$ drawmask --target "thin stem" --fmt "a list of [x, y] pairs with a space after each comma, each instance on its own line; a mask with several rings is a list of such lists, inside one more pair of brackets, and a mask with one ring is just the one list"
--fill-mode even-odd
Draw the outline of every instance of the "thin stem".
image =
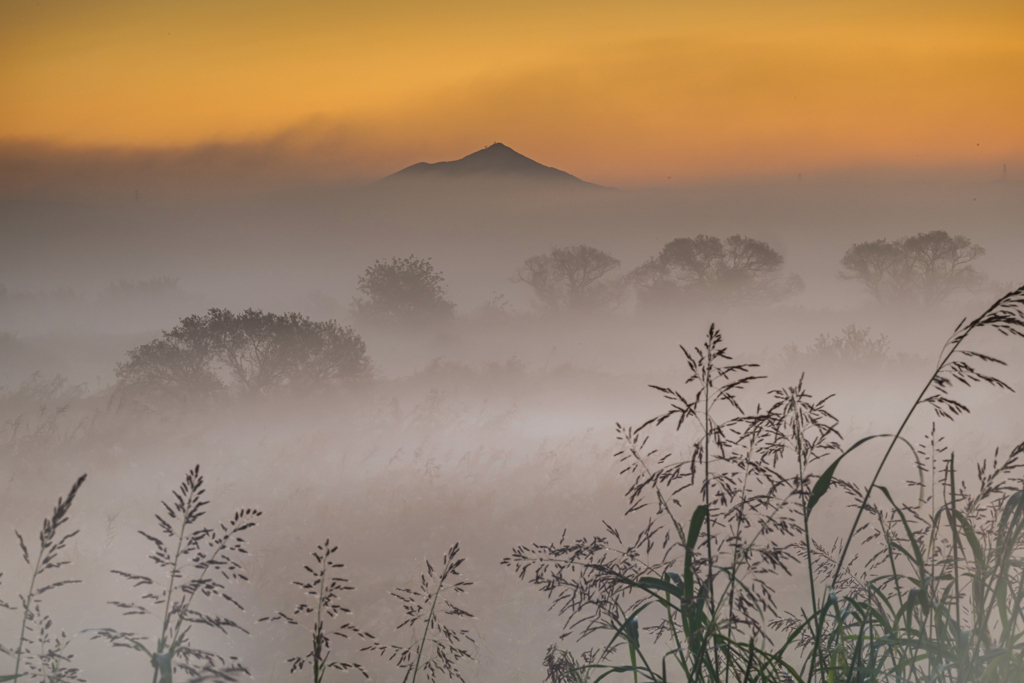
[[[950, 460], [949, 469], [950, 502], [952, 513], [949, 518], [951, 526], [953, 546], [954, 592], [954, 597], [956, 609], [956, 623], [958, 631], [962, 629], [961, 622], [962, 616], [961, 612], [959, 562], [959, 555], [958, 551], [959, 543], [957, 527], [956, 512], [955, 451], [952, 451]], [[960, 639], [958, 638], [957, 645], [958, 656], [962, 656]], [[958, 672], [962, 676], [964, 672]]]
[[[709, 605], [714, 605], [714, 573], [712, 531], [712, 512], [710, 502], [710, 463], [711, 421], [710, 414], [711, 402], [710, 395], [712, 382], [711, 377], [712, 367], [712, 343], [710, 339], [706, 349], [704, 385], [704, 443], [705, 477], [704, 481], [706, 514], [706, 536], [708, 564], [707, 597]], [[713, 621], [709, 619], [707, 630], [702, 639], [701, 651], [702, 655], [715, 627]], [[703, 668], [698, 664], [698, 669], [703, 675]]]
[[15, 681], [20, 674], [20, 664], [22, 656], [28, 617], [30, 612], [34, 591], [34, 586], [37, 578], [40, 572], [40, 567], [46, 549], [46, 545], [41, 543], [40, 551], [33, 572], [28, 593], [25, 600], [18, 647], [16, 654], [16, 664], [14, 674]]
[[[732, 567], [730, 572], [729, 601], [727, 636], [731, 643], [733, 636], [733, 628], [735, 609], [735, 586], [739, 563], [739, 552], [740, 544], [736, 543], [734, 549]], [[744, 463], [744, 477], [741, 489], [741, 499], [733, 537], [737, 539], [740, 537], [740, 521], [743, 516], [747, 502], [748, 484], [750, 473], [750, 460], [754, 447], [754, 440], [752, 439], [746, 454], [746, 459]], [[726, 671], [726, 683], [729, 681], [731, 672], [729, 667]], [[751, 639], [751, 648], [754, 643]]]
[[[195, 582], [198, 585], [202, 585], [205, 575], [214, 564], [217, 557], [224, 548], [234, 532], [234, 529], [225, 534], [220, 543], [211, 554], [209, 560], [205, 562], [203, 570]], [[182, 604], [182, 608], [175, 626], [174, 630], [172, 643], [177, 643], [192, 601], [196, 595], [201, 592], [197, 590], [190, 593], [187, 600]]]
[[705, 504], [707, 508], [706, 525], [708, 556], [708, 596], [710, 604], [714, 604], [713, 591], [713, 571], [712, 542], [710, 492], [710, 442], [711, 438], [710, 399], [712, 359], [711, 346], [709, 342], [705, 366], [704, 391], [704, 424], [705, 492]]
[[318, 604], [314, 630], [314, 683], [321, 683], [324, 674], [321, 670], [321, 663], [322, 659], [321, 655], [323, 638], [322, 623], [323, 592], [326, 581], [327, 564], [327, 553], [329, 550], [329, 544], [325, 544], [325, 553], [322, 562], [320, 577], [320, 584], [318, 596]]
[[964, 332], [951, 346], [921, 391], [903, 420], [899, 428], [895, 433], [881, 461], [876, 470], [872, 480], [864, 495], [847, 538], [843, 546], [839, 561], [836, 566], [836, 571], [833, 577], [833, 585], [837, 582], [847, 554], [870, 495], [873, 491], [884, 467], [900, 438], [910, 419], [938, 376], [964, 339], [968, 336]]
[[[812, 606], [812, 614], [818, 609], [813, 568], [812, 549], [809, 533], [809, 513], [807, 508], [808, 498], [801, 490], [800, 500], [803, 522], [804, 539]], [[793, 433], [797, 443], [797, 454], [799, 470], [799, 486], [802, 490], [805, 486], [805, 464], [806, 454], [803, 449], [800, 431], [800, 418], [798, 413]], [[821, 621], [815, 620], [815, 627], [814, 646], [812, 650], [808, 676], [813, 677], [814, 667], [817, 659], [821, 637]]]
[[420, 645], [417, 652], [417, 656], [413, 671], [411, 683], [415, 683], [422, 655], [425, 648], [425, 643], [430, 630], [437, 601], [443, 586], [443, 575], [439, 579], [438, 587], [433, 597], [430, 610], [424, 628], [424, 633], [422, 637]]
[[[182, 520], [182, 524], [178, 536], [178, 542], [174, 558], [172, 565], [165, 603], [165, 614], [164, 614], [161, 634], [157, 644], [156, 653], [162, 653], [167, 643], [167, 633], [170, 617], [170, 610], [175, 581], [178, 573], [177, 568], [180, 559], [182, 546], [186, 528], [188, 521], [188, 515], [183, 513]], [[157, 683], [159, 672], [159, 668], [154, 661], [153, 683]]]

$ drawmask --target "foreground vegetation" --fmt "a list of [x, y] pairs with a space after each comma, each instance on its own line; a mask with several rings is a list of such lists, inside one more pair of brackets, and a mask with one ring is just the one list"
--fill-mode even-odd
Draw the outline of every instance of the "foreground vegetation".
[[[930, 407], [938, 418], [952, 419], [969, 409], [950, 393], [955, 385], [1010, 387], [983, 369], [1003, 362], [965, 347], [968, 338], [987, 330], [1024, 338], [1024, 289], [1001, 298], [980, 317], [960, 325], [944, 347], [938, 365], [894, 433], [870, 436], [841, 451], [836, 419], [800, 385], [772, 392], [773, 404], [754, 415], [742, 413], [739, 394], [754, 378], [752, 366], [733, 364], [713, 327], [704, 345], [688, 353], [690, 394], [662, 387], [671, 409], [636, 429], [622, 429], [621, 471], [631, 478], [628, 515], [646, 511], [649, 516], [639, 535], [629, 543], [610, 525], [609, 537], [519, 547], [505, 562], [548, 594], [566, 619], [567, 631], [588, 634], [611, 632], [603, 646], [578, 654], [557, 648], [548, 653], [549, 678], [559, 681], [599, 680], [611, 674], [627, 674], [635, 681], [1018, 681], [1024, 674], [1024, 575], [1021, 552], [1024, 542], [1024, 444], [977, 464], [976, 485], [969, 486], [933, 426], [923, 447], [910, 444], [904, 430], [917, 410]], [[826, 495], [837, 487], [852, 498], [855, 512], [848, 535], [829, 548], [816, 539], [813, 523]], [[901, 448], [914, 456], [919, 474], [917, 500], [906, 504], [879, 481], [890, 457]], [[875, 438], [888, 442], [885, 452], [867, 487], [837, 477], [842, 462]], [[806, 576], [806, 602], [798, 612], [780, 614], [775, 601], [777, 582], [803, 566]], [[665, 424], [696, 436], [683, 456], [647, 449], [647, 431]], [[680, 493], [696, 486], [704, 502], [686, 515], [679, 501]], [[856, 557], [857, 548], [878, 548], [867, 558]], [[795, 466], [787, 477], [780, 465], [787, 459]]]
[[[636, 428], [621, 427], [618, 458], [627, 481], [625, 520], [607, 522], [605, 535], [517, 546], [504, 563], [546, 593], [564, 621], [566, 635], [544, 659], [549, 680], [745, 681], [1015, 681], [1024, 676], [1024, 613], [1022, 446], [980, 462], [970, 484], [934, 424], [921, 445], [912, 444], [911, 417], [930, 408], [941, 425], [969, 408], [953, 389], [979, 384], [1009, 388], [988, 369], [1001, 361], [972, 349], [969, 343], [987, 332], [1024, 337], [1024, 287], [1006, 295], [973, 321], [961, 323], [945, 346], [935, 370], [893, 433], [865, 438], [846, 448], [827, 400], [810, 396], [801, 383], [772, 391], [767, 407], [751, 407], [745, 396], [757, 376], [757, 366], [732, 362], [719, 331], [713, 327], [700, 347], [684, 350], [691, 375], [681, 388], [659, 387], [670, 408]], [[209, 529], [200, 522], [210, 504], [197, 467], [163, 507], [155, 528], [141, 531], [152, 544], [156, 573], [114, 572], [141, 590], [137, 601], [121, 600], [126, 629], [99, 628], [88, 635], [115, 645], [126, 656], [146, 656], [156, 680], [234, 680], [247, 672], [241, 662], [204, 644], [219, 633], [246, 630], [232, 586], [247, 579], [237, 558], [248, 551], [243, 538], [260, 514], [248, 507]], [[468, 587], [457, 543], [436, 568], [428, 562], [418, 586], [394, 591], [407, 617], [398, 633], [370, 635], [359, 626], [361, 614], [341, 625], [343, 581], [335, 545], [319, 545], [299, 585], [309, 597], [292, 612], [278, 612], [269, 623], [309, 629], [309, 651], [289, 659], [290, 669], [319, 681], [364, 670], [357, 659], [378, 653], [390, 659], [408, 680], [463, 679], [473, 634], [458, 624], [470, 615], [452, 597]], [[43, 523], [38, 554], [21, 541], [25, 561], [36, 568], [21, 600], [8, 607], [25, 627], [3, 651], [13, 656], [12, 676], [30, 680], [83, 680], [62, 633], [59, 638], [41, 598], [72, 579], [37, 585], [36, 578], [65, 572], [61, 536], [82, 479]], [[918, 475], [912, 501], [884, 484], [885, 465], [900, 452], [914, 457]], [[869, 483], [847, 479], [850, 464], [870, 442], [887, 445]], [[840, 515], [843, 497], [852, 504], [849, 533], [834, 544], [817, 529], [823, 509]], [[803, 604], [791, 610], [777, 597], [791, 574], [805, 574]], [[673, 453], [649, 447], [656, 433], [674, 430], [688, 447]], [[130, 629], [148, 620], [149, 628], [141, 635]]]

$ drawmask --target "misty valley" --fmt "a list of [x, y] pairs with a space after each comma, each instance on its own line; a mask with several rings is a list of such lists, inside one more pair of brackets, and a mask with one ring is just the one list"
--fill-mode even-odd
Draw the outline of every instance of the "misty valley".
[[1019, 183], [937, 176], [925, 182], [870, 175], [697, 183], [658, 190], [617, 190], [585, 182], [496, 144], [458, 161], [414, 165], [373, 185], [206, 192], [169, 181], [140, 191], [116, 180], [67, 200], [40, 192], [0, 200], [5, 243], [0, 266], [0, 681], [400, 681], [520, 682], [1017, 681], [1024, 675], [1024, 433], [1021, 428], [1024, 333]]

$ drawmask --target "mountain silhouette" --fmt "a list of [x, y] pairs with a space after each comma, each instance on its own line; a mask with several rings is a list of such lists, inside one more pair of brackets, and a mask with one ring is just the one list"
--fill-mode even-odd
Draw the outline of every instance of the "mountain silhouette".
[[601, 187], [582, 180], [566, 172], [539, 163], [515, 151], [506, 145], [497, 142], [458, 160], [432, 163], [422, 162], [410, 166], [384, 178], [382, 182], [402, 180], [427, 179], [440, 179], [444, 180], [459, 179], [520, 180], [581, 187]]

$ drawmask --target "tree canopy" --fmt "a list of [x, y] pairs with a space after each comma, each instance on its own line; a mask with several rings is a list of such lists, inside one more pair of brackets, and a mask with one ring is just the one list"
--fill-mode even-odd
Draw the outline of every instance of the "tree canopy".
[[798, 276], [782, 277], [781, 270], [784, 260], [782, 256], [765, 242], [738, 235], [731, 236], [723, 240], [715, 236], [699, 235], [693, 238], [678, 238], [666, 244], [658, 255], [632, 271], [627, 279], [636, 287], [641, 303], [670, 303], [682, 301], [699, 301], [717, 304], [744, 303], [766, 303], [780, 300], [803, 289], [803, 284]]
[[164, 331], [161, 337], [130, 351], [128, 360], [117, 364], [115, 374], [121, 386], [169, 395], [184, 401], [190, 397], [207, 397], [225, 389], [225, 384], [212, 367], [217, 353], [217, 339], [210, 333], [208, 317], [193, 315], [180, 320], [179, 324], [169, 331]]
[[366, 298], [358, 297], [352, 302], [356, 317], [365, 321], [420, 324], [450, 320], [453, 315], [454, 304], [446, 298], [443, 274], [435, 270], [429, 259], [421, 259], [411, 255], [405, 258], [392, 258], [388, 261], [375, 261], [358, 279], [358, 290]]
[[123, 388], [173, 396], [183, 401], [210, 396], [231, 388], [244, 392], [259, 392], [278, 387], [311, 388], [364, 374], [370, 368], [364, 342], [352, 329], [331, 321], [317, 322], [297, 313], [277, 314], [248, 309], [239, 314], [215, 307], [202, 316], [189, 316], [159, 338], [130, 351], [128, 360], [118, 364], [115, 373]]
[[984, 276], [973, 268], [972, 262], [984, 254], [985, 250], [964, 236], [950, 236], [946, 231], [937, 230], [893, 241], [883, 239], [855, 244], [847, 250], [841, 261], [844, 270], [839, 273], [841, 278], [859, 281], [878, 302], [889, 304], [903, 303], [931, 305], [940, 304], [956, 291], [973, 289], [984, 281]]
[[518, 270], [512, 282], [523, 282], [530, 286], [539, 303], [548, 310], [592, 310], [608, 306], [618, 301], [619, 288], [618, 283], [602, 280], [608, 273], [620, 266], [620, 261], [604, 251], [585, 245], [551, 249], [550, 253], [529, 257]]

